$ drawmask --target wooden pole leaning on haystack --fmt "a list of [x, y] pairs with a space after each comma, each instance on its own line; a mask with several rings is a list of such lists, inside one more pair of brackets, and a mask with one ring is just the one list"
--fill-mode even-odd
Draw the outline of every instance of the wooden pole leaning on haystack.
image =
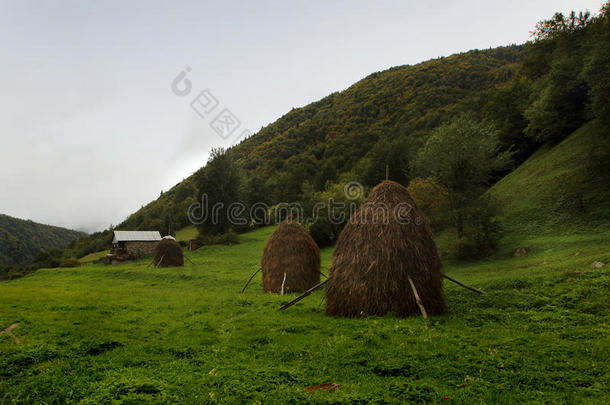
[[463, 283], [462, 283], [455, 279], [443, 273], [441, 273], [441, 276], [465, 288], [478, 293], [480, 294], [484, 294], [484, 291], [481, 290], [467, 285]]
[[249, 284], [255, 276], [257, 274], [262, 270], [262, 267], [259, 267], [250, 277], [247, 281], [243, 288], [242, 289], [240, 293], [243, 294], [248, 286]]
[[159, 261], [156, 265], [155, 267], [158, 268], [161, 263], [162, 263], [164, 256], [164, 255], [162, 256], [161, 257]]
[[303, 299], [308, 296], [313, 292], [325, 285], [330, 279], [330, 278], [312, 287], [300, 296], [288, 303], [279, 308], [280, 311], [284, 310], [292, 306]]
[[420, 298], [414, 283], [411, 278], [410, 276], [407, 276], [409, 282], [413, 293], [417, 304], [421, 312], [424, 319], [427, 319], [428, 317], [427, 313], [423, 304]]
[[284, 290], [287, 274], [288, 273], [284, 272], [284, 275], [281, 287], [281, 294], [279, 295], [284, 295]]

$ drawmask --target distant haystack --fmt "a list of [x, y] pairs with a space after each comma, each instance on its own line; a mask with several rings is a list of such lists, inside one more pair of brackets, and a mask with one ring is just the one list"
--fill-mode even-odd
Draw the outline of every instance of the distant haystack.
[[269, 239], [264, 249], [261, 260], [263, 287], [264, 292], [303, 292], [320, 282], [320, 254], [318, 246], [303, 226], [294, 220], [286, 220], [280, 223]]
[[184, 261], [183, 252], [179, 243], [172, 236], [165, 236], [158, 244], [155, 249], [154, 265], [157, 267], [184, 266]]
[[326, 294], [327, 300], [326, 313], [330, 315], [352, 317], [364, 315], [383, 315], [390, 312], [402, 317], [425, 312], [418, 306], [414, 290], [416, 291], [427, 314], [438, 314], [446, 311], [442, 282], [441, 262], [428, 220], [404, 187], [397, 183], [386, 180], [375, 187], [363, 204], [352, 216], [339, 236], [333, 254]]

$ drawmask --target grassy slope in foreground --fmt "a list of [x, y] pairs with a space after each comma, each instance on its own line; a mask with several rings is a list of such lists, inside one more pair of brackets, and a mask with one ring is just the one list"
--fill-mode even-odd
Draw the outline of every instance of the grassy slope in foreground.
[[[488, 292], [483, 297], [448, 283], [445, 287], [450, 313], [424, 321], [419, 317], [398, 319], [391, 316], [356, 319], [330, 318], [317, 308], [323, 295], [320, 291], [283, 313], [276, 308], [293, 298], [261, 293], [259, 274], [243, 296], [238, 293], [251, 272], [257, 268], [262, 248], [272, 229], [267, 227], [241, 236], [240, 246], [206, 246], [188, 255], [198, 264], [166, 269], [147, 268], [145, 260], [122, 266], [89, 265], [79, 268], [42, 270], [22, 279], [0, 284], [0, 329], [19, 321], [14, 333], [23, 342], [18, 346], [9, 335], [0, 336], [0, 402], [23, 401], [102, 403], [128, 400], [195, 403], [281, 402], [422, 401], [461, 403], [486, 402], [609, 403], [610, 354], [608, 296], [610, 292], [610, 267], [592, 269], [593, 260], [608, 261], [607, 243], [610, 233], [570, 235], [557, 240], [549, 236], [520, 242], [532, 247], [532, 254], [521, 258], [505, 258], [474, 265], [448, 266], [446, 272]], [[306, 392], [305, 387], [327, 382], [340, 384], [336, 392]], [[324, 271], [329, 267], [331, 250], [326, 248], [322, 254]]]
[[572, 232], [580, 230], [607, 230], [610, 223], [610, 175], [607, 151], [604, 156], [604, 148], [610, 149], [609, 137], [604, 138], [602, 131], [608, 130], [594, 121], [585, 125], [555, 146], [547, 145], [542, 147], [524, 163], [492, 187], [489, 193], [502, 202], [504, 222], [510, 230], [517, 230], [521, 233], [531, 233], [542, 234], [552, 232]]

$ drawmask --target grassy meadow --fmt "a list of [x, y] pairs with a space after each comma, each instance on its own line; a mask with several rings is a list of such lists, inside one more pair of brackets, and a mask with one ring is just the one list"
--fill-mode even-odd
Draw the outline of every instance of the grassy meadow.
[[[11, 334], [0, 335], [0, 403], [132, 403], [136, 402], [229, 403], [369, 403], [402, 402], [475, 403], [606, 403], [610, 402], [609, 267], [593, 269], [593, 261], [610, 262], [608, 243], [610, 232], [588, 232], [556, 237], [507, 238], [502, 250], [491, 259], [473, 264], [446, 264], [445, 272], [487, 292], [481, 296], [445, 281], [449, 313], [425, 320], [420, 317], [401, 319], [392, 316], [349, 319], [327, 317], [323, 311], [321, 290], [282, 313], [277, 308], [296, 296], [263, 294], [258, 274], [244, 295], [238, 293], [249, 275], [256, 270], [262, 249], [273, 228], [264, 228], [240, 236], [242, 243], [234, 246], [205, 246], [194, 252], [185, 252], [197, 265], [186, 262], [185, 268], [147, 268], [148, 260], [114, 266], [91, 264], [77, 268], [43, 269], [27, 277], [0, 283], [0, 330], [18, 322]], [[510, 254], [517, 246], [527, 246], [531, 253], [517, 259]], [[321, 383], [339, 384], [335, 391], [305, 389]], [[323, 271], [330, 265], [331, 248], [322, 250]]]

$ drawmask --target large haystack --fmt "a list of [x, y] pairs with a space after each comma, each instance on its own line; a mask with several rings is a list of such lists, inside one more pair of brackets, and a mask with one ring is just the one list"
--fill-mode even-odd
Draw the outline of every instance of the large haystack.
[[263, 287], [264, 292], [282, 292], [282, 284], [284, 285], [283, 292], [303, 292], [320, 282], [320, 254], [318, 246], [303, 226], [294, 220], [286, 220], [280, 223], [269, 239], [264, 249], [261, 260]]
[[154, 265], [157, 267], [184, 266], [183, 252], [179, 243], [172, 237], [165, 236], [158, 244], [155, 249]]
[[352, 216], [339, 236], [334, 250], [326, 293], [327, 300], [326, 313], [330, 315], [353, 317], [364, 315], [383, 315], [390, 312], [402, 317], [421, 313], [409, 281], [410, 276], [427, 314], [439, 314], [446, 310], [441, 277], [441, 263], [428, 219], [420, 209], [404, 187], [397, 183], [386, 180], [375, 187], [363, 204]]

